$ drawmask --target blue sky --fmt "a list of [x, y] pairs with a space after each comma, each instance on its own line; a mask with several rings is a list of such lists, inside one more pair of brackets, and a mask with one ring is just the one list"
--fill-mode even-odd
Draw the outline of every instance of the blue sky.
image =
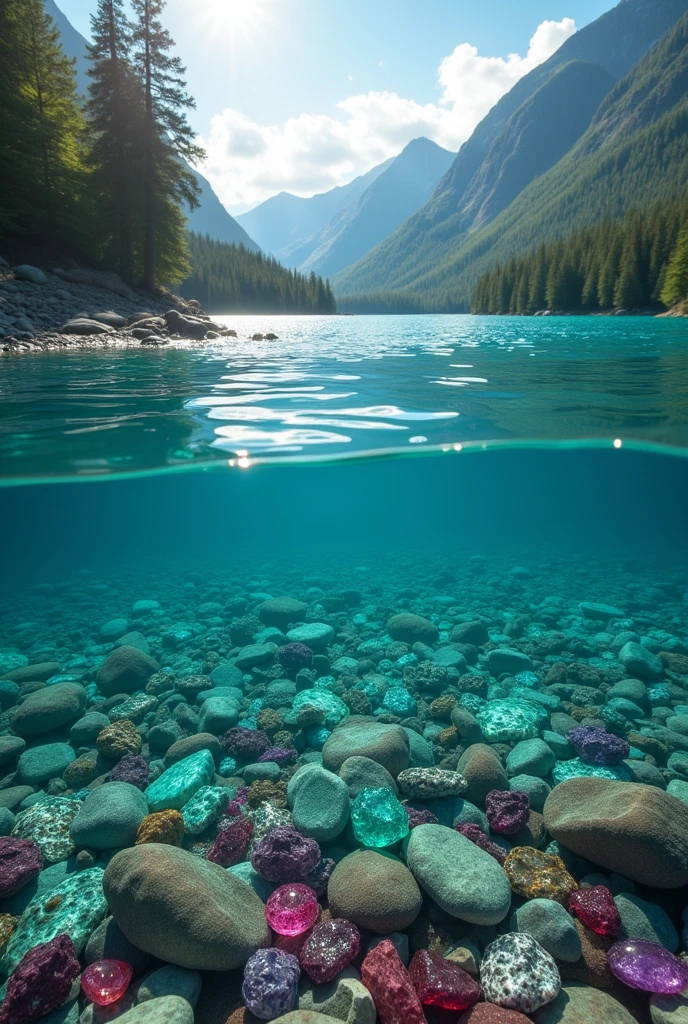
[[[425, 134], [451, 149], [458, 149], [477, 122], [512, 83], [561, 44], [567, 36], [614, 6], [611, 0], [301, 0], [169, 0], [164, 20], [176, 41], [197, 106], [191, 121], [209, 150], [205, 169], [224, 203], [233, 211], [244, 209], [282, 189], [308, 195], [351, 179], [400, 149], [415, 135]], [[85, 35], [96, 0], [56, 0], [66, 16]]]

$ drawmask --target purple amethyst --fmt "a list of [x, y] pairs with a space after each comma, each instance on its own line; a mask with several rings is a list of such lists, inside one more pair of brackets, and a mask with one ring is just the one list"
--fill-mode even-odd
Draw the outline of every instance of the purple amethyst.
[[219, 827], [217, 836], [213, 844], [206, 854], [208, 860], [227, 868], [245, 860], [252, 834], [254, 829], [253, 822], [246, 816], [240, 814], [229, 822], [225, 818]]
[[566, 737], [582, 760], [588, 763], [602, 765], [613, 765], [628, 757], [630, 752], [630, 745], [625, 739], [607, 732], [604, 728], [593, 726], [579, 726], [569, 730]]
[[511, 835], [520, 831], [528, 821], [530, 811], [529, 798], [528, 794], [517, 791], [511, 791], [491, 790], [486, 797], [486, 815], [491, 828], [496, 834]]
[[296, 759], [297, 755], [297, 751], [293, 748], [279, 747], [271, 747], [258, 757], [258, 763], [273, 762], [280, 764], [285, 764]]
[[263, 731], [238, 726], [229, 729], [220, 741], [223, 748], [229, 755], [243, 761], [253, 761], [271, 747], [268, 735]]
[[28, 1024], [41, 1018], [63, 1004], [69, 996], [74, 981], [80, 973], [81, 969], [72, 940], [67, 934], [61, 934], [50, 941], [36, 946], [27, 952], [14, 970], [7, 983], [6, 994], [0, 1010], [0, 1024]]
[[504, 864], [506, 857], [506, 851], [489, 840], [482, 831], [478, 825], [471, 823], [462, 823], [455, 826], [455, 830], [464, 836], [481, 849], [490, 855], [502, 865]]
[[139, 789], [143, 790], [147, 787], [150, 771], [148, 762], [144, 756], [138, 755], [126, 754], [111, 771], [111, 781], [127, 782]]
[[279, 648], [277, 655], [279, 661], [283, 668], [290, 672], [295, 673], [301, 669], [310, 667], [313, 656], [313, 651], [303, 643], [289, 643]]
[[329, 879], [336, 865], [335, 861], [330, 858], [323, 858], [317, 866], [312, 870], [308, 874], [304, 879], [304, 883], [314, 890], [319, 899], [326, 893]]
[[275, 828], [254, 846], [251, 856], [251, 865], [265, 880], [282, 884], [293, 881], [303, 881], [310, 872], [320, 863], [321, 857], [320, 847], [315, 840], [304, 837], [291, 826], [283, 825]]
[[407, 805], [404, 806], [407, 813], [409, 821], [409, 829], [412, 829], [419, 825], [428, 824], [439, 824], [439, 820], [436, 815], [426, 808], [418, 808]]
[[242, 992], [244, 1002], [249, 1011], [261, 1020], [269, 1021], [288, 1013], [296, 1008], [298, 983], [300, 975], [300, 967], [298, 959], [291, 954], [275, 948], [259, 950], [250, 957], [245, 965]]
[[0, 898], [6, 898], [16, 893], [41, 872], [43, 862], [42, 854], [37, 844], [28, 839], [7, 836], [0, 838]]

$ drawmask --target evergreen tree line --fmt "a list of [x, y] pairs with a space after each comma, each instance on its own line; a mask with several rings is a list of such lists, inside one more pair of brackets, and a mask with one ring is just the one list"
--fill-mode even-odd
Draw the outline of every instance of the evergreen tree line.
[[410, 292], [395, 291], [386, 292], [381, 291], [341, 297], [337, 300], [339, 312], [355, 314], [415, 314], [427, 312], [421, 296]]
[[283, 312], [332, 313], [336, 312], [336, 303], [329, 281], [324, 281], [313, 273], [307, 276], [286, 268], [272, 257], [250, 251], [242, 245], [238, 246], [212, 240], [207, 236], [189, 232], [188, 237], [192, 271], [179, 289], [183, 297], [198, 300], [208, 313], [279, 313]]
[[184, 161], [198, 161], [204, 154], [196, 145], [185, 112], [195, 104], [186, 91], [181, 61], [170, 53], [174, 44], [160, 19], [166, 0], [131, 0], [132, 21], [125, 15], [124, 0], [100, 0], [92, 20], [92, 43], [89, 47], [89, 95], [78, 97], [74, 64], [64, 53], [55, 24], [44, 12], [43, 0], [0, 0], [0, 234], [63, 249], [119, 272], [124, 279], [151, 289], [158, 283], [176, 284], [190, 272], [182, 203], [194, 208], [198, 201], [198, 186]]
[[634, 309], [670, 308], [688, 297], [688, 200], [657, 205], [645, 211], [632, 210], [622, 220], [602, 223], [581, 230], [560, 241], [542, 245], [525, 256], [518, 256], [503, 264], [497, 264], [479, 279], [472, 298], [471, 311], [477, 314], [513, 314], [530, 315], [545, 309], [575, 313], [592, 313], [615, 308]]

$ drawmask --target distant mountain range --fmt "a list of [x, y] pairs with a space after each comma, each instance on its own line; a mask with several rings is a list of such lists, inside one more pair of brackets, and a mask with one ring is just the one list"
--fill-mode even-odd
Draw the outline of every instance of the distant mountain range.
[[688, 0], [622, 0], [617, 6], [573, 36], [547, 61], [521, 80], [487, 115], [464, 146], [428, 201], [385, 240], [333, 279], [338, 296], [407, 291], [420, 296], [426, 308], [466, 309], [476, 278], [493, 263], [522, 251], [523, 247], [558, 236], [602, 217], [620, 216], [632, 205], [650, 203], [688, 184], [687, 139], [683, 111], [687, 89], [686, 57], [677, 23], [688, 10]]
[[386, 161], [348, 184], [306, 199], [283, 192], [236, 219], [260, 244], [283, 262], [303, 272], [314, 272], [324, 277], [331, 276], [360, 258], [392, 232], [427, 200], [456, 156], [424, 137], [410, 142], [397, 157]]
[[[260, 247], [226, 210], [213, 190], [208, 180], [193, 168], [189, 168], [196, 179], [200, 188], [200, 205], [196, 210], [187, 212], [189, 230], [201, 234], [208, 234], [213, 240], [234, 244], [241, 244], [253, 251], [260, 252]], [[88, 91], [89, 80], [88, 72], [87, 41], [72, 25], [53, 0], [44, 0], [45, 11], [54, 21], [59, 31], [62, 45], [68, 56], [76, 61], [77, 88], [84, 97]]]

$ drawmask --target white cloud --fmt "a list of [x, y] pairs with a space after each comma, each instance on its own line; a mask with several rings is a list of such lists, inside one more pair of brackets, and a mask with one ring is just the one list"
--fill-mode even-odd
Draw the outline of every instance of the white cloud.
[[401, 150], [412, 139], [423, 135], [450, 149], [457, 151], [486, 113], [521, 78], [552, 55], [576, 30], [574, 19], [566, 18], [559, 22], [545, 21], [536, 28], [526, 55], [512, 54], [505, 58], [481, 56], [473, 45], [463, 42], [439, 63], [438, 82], [441, 94], [437, 103], [421, 104], [390, 91], [373, 91], [348, 97], [339, 103], [337, 116], [303, 114], [280, 125], [260, 125], [229, 107], [212, 119], [208, 136], [201, 140], [208, 153], [203, 169], [224, 204], [237, 213], [283, 190], [306, 196], [345, 183]]

